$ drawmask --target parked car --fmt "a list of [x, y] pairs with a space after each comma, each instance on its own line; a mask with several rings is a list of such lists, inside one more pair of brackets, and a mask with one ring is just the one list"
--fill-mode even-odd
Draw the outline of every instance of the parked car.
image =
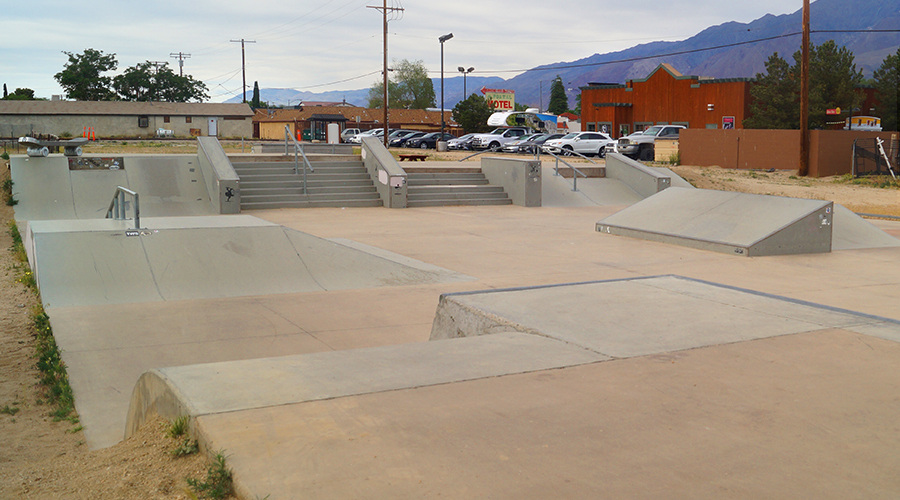
[[448, 140], [456, 137], [449, 133], [444, 133], [442, 137], [441, 132], [433, 132], [416, 138], [411, 139], [405, 143], [405, 147], [410, 148], [420, 148], [422, 149], [435, 148], [437, 140]]
[[357, 128], [346, 128], [340, 133], [340, 138], [342, 142], [346, 142], [353, 136], [358, 134], [362, 131]]
[[363, 136], [379, 136], [383, 133], [383, 129], [380, 128], [376, 129], [372, 129], [364, 131], [351, 137], [346, 142], [351, 143], [360, 144]]
[[401, 135], [390, 140], [389, 145], [391, 147], [407, 147], [406, 143], [410, 140], [424, 136], [426, 132], [415, 131], [411, 133], [406, 135]]
[[666, 138], [677, 139], [681, 130], [687, 128], [681, 125], [657, 125], [640, 132], [636, 132], [627, 136], [620, 138], [614, 146], [615, 152], [643, 161], [652, 161], [655, 156], [655, 140], [658, 138]]
[[471, 133], [462, 136], [458, 138], [450, 139], [448, 142], [448, 150], [472, 150], [472, 140], [476, 134]]
[[509, 142], [529, 133], [528, 129], [516, 127], [511, 128], [507, 127], [500, 127], [489, 133], [481, 134], [476, 134], [472, 142], [473, 149], [489, 149], [499, 150], [499, 148]]
[[389, 142], [395, 138], [401, 136], [409, 135], [418, 131], [413, 130], [399, 129], [388, 129], [391, 131], [388, 137]]
[[572, 154], [572, 152], [576, 152], [586, 156], [595, 155], [605, 158], [606, 146], [614, 143], [614, 141], [609, 135], [599, 132], [577, 132], [568, 134], [558, 139], [549, 140], [544, 143], [542, 147], [542, 151], [558, 154]]
[[519, 143], [517, 152], [523, 154], [535, 154], [540, 147], [547, 141], [562, 138], [565, 134], [558, 133], [556, 134], [538, 134], [523, 142]]
[[533, 133], [521, 136], [514, 140], [508, 142], [502, 147], [500, 151], [508, 153], [514, 153], [518, 152], [518, 146], [519, 144], [539, 135], [544, 135], [542, 134]]

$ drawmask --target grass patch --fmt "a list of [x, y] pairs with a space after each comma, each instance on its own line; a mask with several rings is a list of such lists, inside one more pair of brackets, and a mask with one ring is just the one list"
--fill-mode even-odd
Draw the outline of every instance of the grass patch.
[[206, 480], [201, 480], [190, 478], [186, 478], [187, 483], [191, 488], [200, 498], [219, 499], [224, 499], [232, 493], [233, 489], [232, 471], [226, 467], [226, 458], [220, 450], [208, 466]]
[[8, 415], [13, 416], [21, 410], [18, 407], [6, 405], [2, 408], [0, 408], [0, 414], [4, 414]]
[[165, 434], [170, 438], [174, 438], [182, 436], [186, 433], [190, 419], [189, 415], [184, 415], [171, 422]]
[[171, 451], [170, 454], [176, 457], [181, 457], [191, 455], [199, 452], [199, 445], [197, 440], [193, 440], [189, 438], [185, 437], [178, 446]]
[[7, 206], [14, 206], [19, 202], [14, 197], [12, 190], [14, 182], [11, 178], [6, 178], [2, 183], [2, 189], [4, 200]]

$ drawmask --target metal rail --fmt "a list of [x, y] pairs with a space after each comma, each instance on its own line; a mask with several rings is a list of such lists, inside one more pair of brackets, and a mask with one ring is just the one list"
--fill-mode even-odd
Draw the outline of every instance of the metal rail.
[[113, 198], [108, 207], [106, 218], [112, 218], [118, 220], [127, 220], [126, 214], [127, 210], [127, 206], [125, 198], [125, 194], [132, 196], [133, 201], [135, 229], [140, 229], [140, 219], [139, 194], [122, 186], [118, 186]]
[[299, 174], [299, 161], [298, 152], [302, 157], [304, 162], [303, 175], [303, 194], [307, 196], [307, 175], [306, 173], [307, 167], [312, 173], [314, 170], [305, 154], [301, 145], [291, 133], [288, 125], [285, 125], [285, 155], [288, 155], [288, 140], [292, 141], [294, 146], [294, 154], [295, 158], [294, 165], [294, 171], [295, 175]]
[[[573, 191], [577, 191], [577, 179], [580, 174], [584, 179], [588, 176], [555, 154], [549, 151], [543, 151], [547, 154], [553, 156], [556, 160], [554, 171], [554, 176], [559, 176], [559, 162], [561, 161], [567, 166], [573, 170]], [[594, 162], [588, 158], [581, 154], [573, 151], [569, 151], [568, 153], [575, 154], [583, 157], [592, 163], [597, 164]]]

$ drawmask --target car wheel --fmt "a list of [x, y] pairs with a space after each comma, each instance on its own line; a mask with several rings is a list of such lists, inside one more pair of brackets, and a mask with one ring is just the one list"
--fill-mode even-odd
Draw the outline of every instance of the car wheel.
[[654, 161], [654, 149], [651, 145], [640, 150], [639, 155], [639, 159], [642, 161]]
[[565, 156], [571, 156], [573, 153], [573, 148], [567, 145], [562, 148], [562, 154]]
[[422, 149], [426, 149], [428, 148], [428, 144], [424, 142], [423, 142], [418, 146]]
[[606, 147], [604, 146], [600, 148], [597, 154], [598, 158], [605, 158], [606, 154]]
[[500, 145], [498, 142], [494, 141], [489, 144], [489, 149], [494, 149], [499, 147]]

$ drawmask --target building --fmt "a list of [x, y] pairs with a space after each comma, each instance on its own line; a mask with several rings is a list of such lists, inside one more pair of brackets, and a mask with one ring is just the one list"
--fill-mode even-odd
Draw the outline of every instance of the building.
[[[324, 131], [329, 123], [339, 123], [341, 130], [348, 128], [358, 128], [364, 130], [383, 127], [384, 110], [358, 107], [332, 106], [317, 106], [311, 107], [303, 106], [298, 109], [258, 109], [253, 119], [254, 125], [254, 137], [261, 139], [283, 140], [286, 125], [294, 136], [304, 140], [325, 140]], [[441, 112], [437, 110], [433, 111], [416, 109], [390, 109], [388, 117], [390, 128], [399, 128], [429, 132], [440, 131]], [[444, 111], [445, 121], [451, 132], [458, 130], [458, 125], [452, 121], [452, 112]]]
[[248, 104], [209, 103], [134, 102], [126, 101], [36, 101], [0, 100], [0, 137], [13, 138], [28, 135], [52, 134], [62, 137], [80, 137], [87, 131], [92, 130], [96, 138], [145, 138], [156, 137], [160, 129], [171, 132], [162, 134], [176, 137], [213, 136], [224, 138], [251, 138], [253, 131], [253, 113]]
[[656, 124], [677, 124], [692, 128], [724, 129], [742, 128], [742, 122], [749, 114], [751, 78], [715, 79], [683, 75], [669, 64], [660, 64], [647, 78], [629, 80], [622, 84], [592, 83], [582, 88], [582, 129], [588, 131], [603, 131], [617, 138]]

